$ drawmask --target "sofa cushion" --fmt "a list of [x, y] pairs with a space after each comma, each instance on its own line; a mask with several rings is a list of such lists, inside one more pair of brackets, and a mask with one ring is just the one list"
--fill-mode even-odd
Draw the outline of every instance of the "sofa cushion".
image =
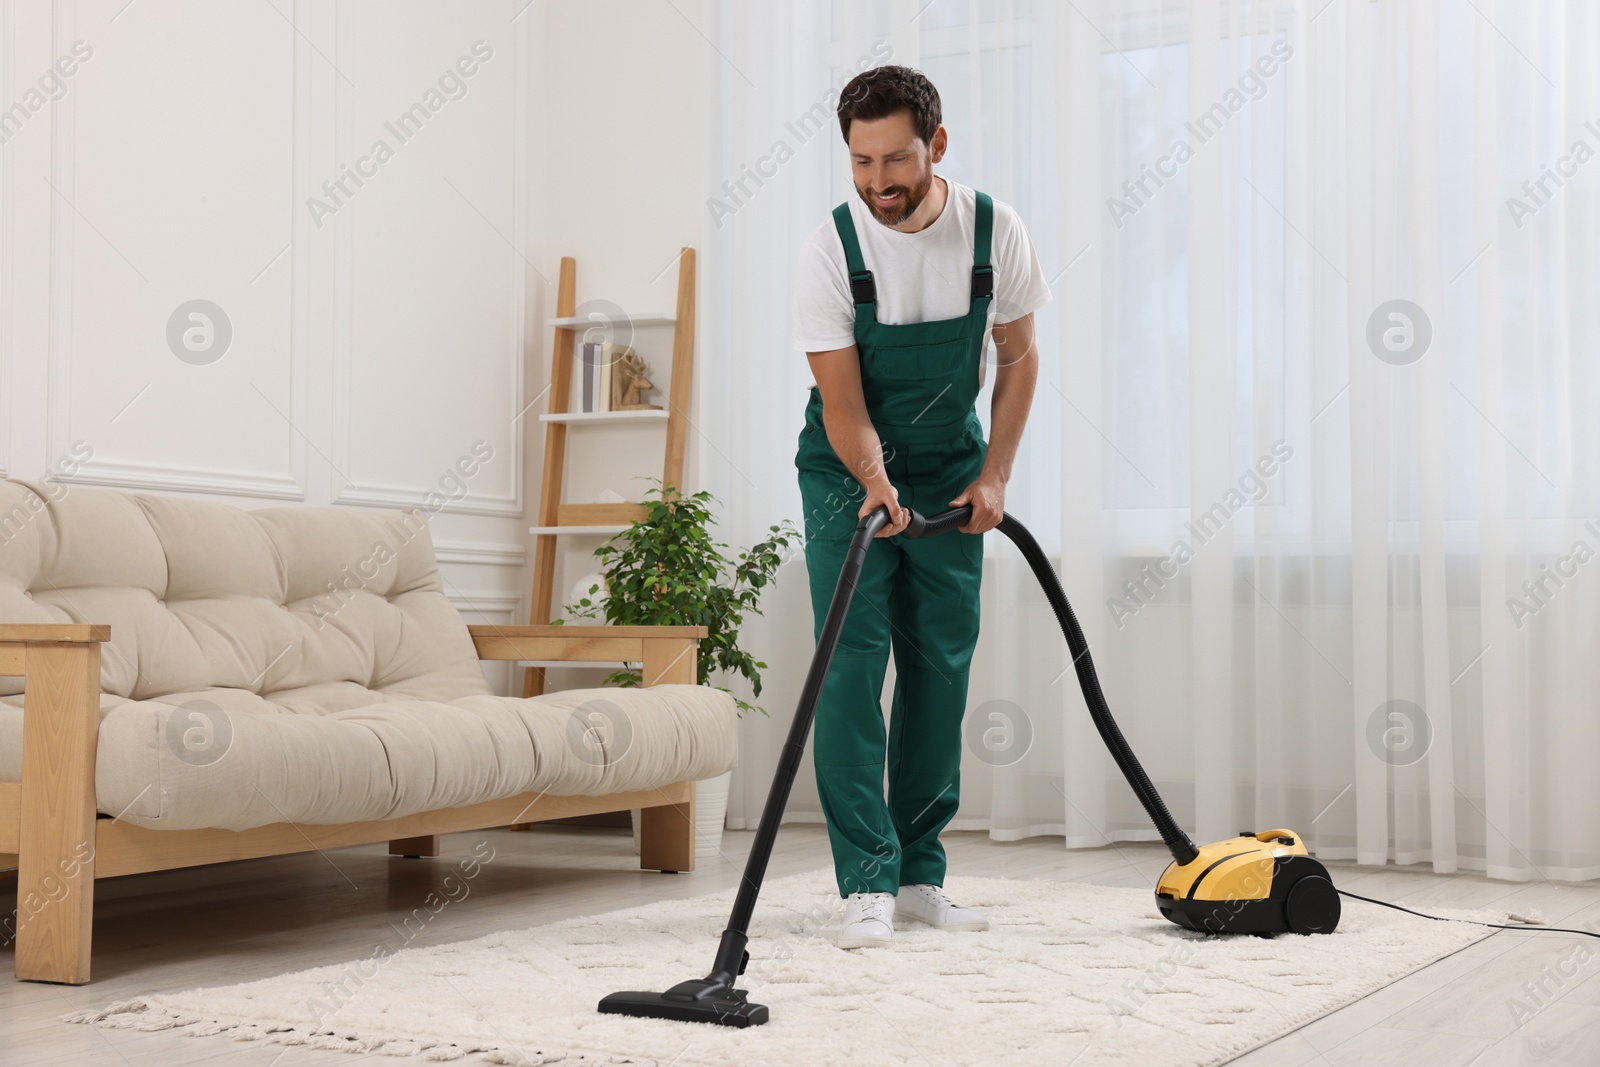
[[[604, 795], [717, 776], [736, 765], [736, 711], [727, 693], [704, 686], [665, 685], [642, 689], [576, 690], [527, 699], [481, 694], [447, 702], [401, 699], [356, 700], [353, 689], [320, 687], [272, 704], [244, 690], [213, 689], [140, 702], [103, 695], [96, 781], [98, 810], [133, 824], [160, 829], [221, 828], [239, 830], [272, 823], [328, 824], [391, 818], [532, 792], [554, 795]], [[22, 696], [0, 699], [0, 780], [20, 780]]]
[[[218, 503], [55, 484], [0, 481], [0, 620], [11, 622], [87, 622], [111, 624], [113, 637], [102, 656], [102, 691], [138, 701], [218, 687], [247, 690], [272, 702], [275, 692], [346, 682], [382, 697], [446, 700], [490, 691], [465, 625], [445, 596], [423, 513], [282, 507], [250, 511]], [[3, 679], [0, 694], [21, 692], [20, 679]]]
[[[100, 811], [149, 827], [242, 829], [274, 822], [332, 823], [389, 818], [539, 790], [558, 795], [600, 795], [716, 776], [736, 764], [735, 705], [724, 692], [699, 686], [660, 686], [645, 690], [583, 690], [527, 700], [493, 695], [464, 622], [445, 596], [423, 513], [317, 508], [242, 509], [216, 503], [55, 484], [0, 481], [0, 621], [110, 623], [112, 640], [102, 649], [102, 697], [96, 785]], [[0, 678], [0, 780], [20, 780], [22, 681]]]

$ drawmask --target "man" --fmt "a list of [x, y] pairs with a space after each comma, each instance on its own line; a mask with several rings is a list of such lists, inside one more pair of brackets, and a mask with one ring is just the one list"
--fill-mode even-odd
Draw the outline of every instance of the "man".
[[[838, 114], [860, 202], [842, 203], [802, 248], [793, 294], [794, 347], [807, 353], [814, 380], [796, 460], [805, 514], [808, 565], [816, 629], [820, 629], [858, 518], [883, 505], [891, 517], [868, 556], [817, 711], [814, 749], [817, 780], [846, 913], [837, 944], [847, 948], [887, 943], [896, 911], [943, 929], [986, 930], [987, 919], [942, 894], [946, 863], [939, 835], [957, 811], [962, 730], [969, 666], [978, 634], [983, 532], [997, 526], [1003, 514], [1005, 489], [1031, 404], [1038, 369], [1032, 313], [1051, 297], [1028, 237], [1012, 208], [933, 173], [949, 144], [936, 89], [922, 74], [900, 65], [864, 71], [842, 91]], [[972, 516], [959, 532], [912, 542], [898, 537], [909, 519], [906, 506], [928, 514], [971, 504]], [[985, 442], [975, 406], [985, 375], [985, 338], [991, 332], [996, 346], [990, 441]], [[880, 701], [891, 647], [897, 674], [887, 738]]]

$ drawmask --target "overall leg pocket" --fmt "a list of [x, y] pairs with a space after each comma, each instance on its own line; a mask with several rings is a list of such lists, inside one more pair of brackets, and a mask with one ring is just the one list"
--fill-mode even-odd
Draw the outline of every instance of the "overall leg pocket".
[[852, 537], [858, 521], [857, 514], [866, 493], [857, 481], [849, 475], [837, 460], [802, 468], [798, 474], [803, 506], [803, 529], [807, 540], [826, 540], [847, 541]]

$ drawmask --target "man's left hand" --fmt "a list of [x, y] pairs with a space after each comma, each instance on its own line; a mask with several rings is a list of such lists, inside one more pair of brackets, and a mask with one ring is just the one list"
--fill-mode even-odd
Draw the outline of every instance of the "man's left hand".
[[1004, 483], [998, 479], [982, 475], [973, 482], [957, 497], [950, 502], [951, 508], [972, 505], [973, 512], [967, 523], [958, 528], [961, 532], [971, 534], [982, 533], [997, 527], [1003, 518], [1005, 489]]

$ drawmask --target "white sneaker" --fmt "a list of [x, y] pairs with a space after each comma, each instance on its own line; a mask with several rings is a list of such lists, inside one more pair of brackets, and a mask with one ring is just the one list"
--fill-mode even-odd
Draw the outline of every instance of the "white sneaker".
[[982, 931], [991, 928], [987, 918], [975, 910], [956, 905], [944, 895], [940, 887], [926, 884], [900, 886], [898, 900], [900, 909], [910, 917], [940, 929], [955, 931]]
[[896, 903], [895, 895], [884, 892], [871, 893], [856, 893], [848, 895], [845, 916], [837, 940], [838, 947], [845, 949], [888, 944], [893, 934], [893, 919]]

